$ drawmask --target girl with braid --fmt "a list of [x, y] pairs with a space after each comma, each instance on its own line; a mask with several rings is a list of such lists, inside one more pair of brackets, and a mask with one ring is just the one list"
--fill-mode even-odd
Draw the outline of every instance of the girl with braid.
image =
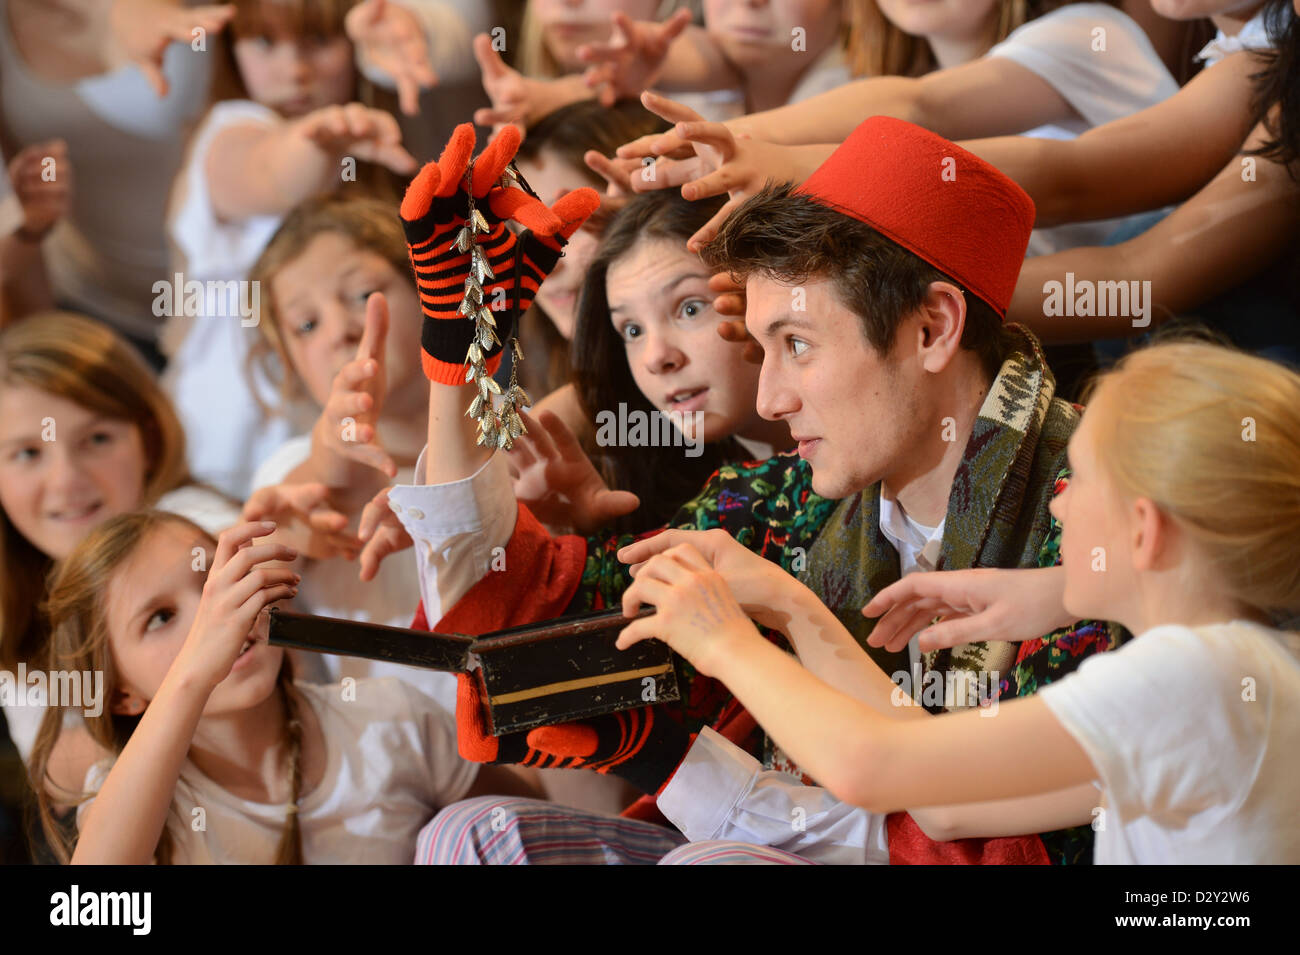
[[[39, 787], [41, 819], [60, 859], [81, 863], [408, 863], [419, 827], [442, 805], [496, 779], [508, 789], [533, 789], [511, 774], [482, 773], [456, 756], [454, 724], [443, 709], [396, 679], [357, 681], [347, 686], [295, 684], [283, 650], [267, 644], [267, 607], [296, 593], [300, 575], [270, 563], [296, 556], [286, 544], [262, 541], [275, 527], [269, 522], [240, 523], [215, 540], [196, 525], [175, 515], [143, 510], [114, 518], [98, 528], [53, 572], [50, 589], [51, 658], [58, 666], [106, 673], [103, 713], [85, 718], [90, 734], [113, 758], [88, 772], [84, 794], [67, 794], [78, 807], [75, 852], [55, 823], [51, 780]], [[34, 778], [45, 779], [64, 720], [60, 708], [50, 708], [32, 757]]]

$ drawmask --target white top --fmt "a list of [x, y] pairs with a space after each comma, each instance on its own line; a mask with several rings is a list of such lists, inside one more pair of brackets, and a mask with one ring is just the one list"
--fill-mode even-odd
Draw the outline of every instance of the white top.
[[1195, 628], [1169, 624], [1150, 629], [1115, 652], [1091, 655], [1068, 677], [1040, 689], [1038, 695], [1088, 755], [1098, 773], [1103, 792], [1101, 825], [1097, 829], [1094, 861], [1099, 864], [1219, 864], [1300, 863], [1300, 777], [1294, 766], [1300, 745], [1300, 635], [1273, 630], [1243, 620]]
[[234, 221], [222, 221], [213, 209], [205, 166], [214, 137], [232, 126], [254, 124], [275, 127], [284, 122], [274, 111], [249, 100], [216, 103], [196, 132], [187, 161], [175, 184], [169, 234], [181, 257], [165, 280], [172, 285], [172, 303], [184, 300], [183, 288], [193, 282], [203, 283], [202, 314], [189, 315], [174, 306], [163, 332], [161, 345], [170, 360], [162, 384], [171, 397], [187, 436], [187, 460], [193, 475], [242, 500], [249, 495], [255, 468], [300, 429], [300, 415], [274, 414], [266, 410], [283, 404], [274, 386], [260, 373], [252, 374], [248, 366], [249, 351], [263, 332], [254, 325], [243, 325], [254, 299], [246, 283], [252, 266], [281, 223], [279, 215], [257, 215]]
[[5, 134], [19, 147], [57, 138], [67, 141], [69, 162], [76, 168], [69, 212], [42, 246], [55, 295], [67, 306], [102, 318], [119, 330], [145, 337], [154, 336], [160, 323], [151, 313], [152, 284], [166, 273], [168, 261], [164, 230], [167, 189], [181, 163], [186, 131], [206, 106], [214, 53], [193, 51], [188, 44], [172, 43], [166, 49], [162, 67], [169, 84], [169, 94], [160, 100], [138, 68], [131, 65], [70, 83], [49, 82], [32, 72], [14, 44], [6, 2], [0, 0], [0, 110]]
[[[360, 581], [360, 563], [338, 558], [327, 560], [305, 560], [301, 572], [302, 580], [293, 606], [300, 612], [398, 627], [409, 627], [421, 597], [420, 576], [412, 567], [410, 554], [402, 553], [384, 559], [373, 581]], [[328, 682], [340, 682], [345, 678], [397, 677], [443, 705], [450, 712], [455, 712], [456, 680], [452, 674], [361, 658], [324, 654], [319, 655]], [[257, 470], [253, 483], [255, 488], [281, 483], [293, 469], [308, 459], [312, 439], [307, 435], [289, 440]], [[410, 467], [399, 471], [397, 481], [412, 481], [414, 470]], [[355, 534], [360, 519], [357, 514], [348, 529]], [[451, 553], [455, 564], [471, 564]], [[430, 613], [431, 625], [441, 617]]]
[[[1203, 62], [1207, 68], [1215, 65], [1231, 54], [1245, 50], [1266, 50], [1272, 48], [1273, 44], [1267, 33], [1265, 25], [1265, 7], [1244, 24], [1242, 28], [1236, 35], [1229, 37], [1221, 30], [1216, 31], [1216, 36], [1197, 54], [1196, 59]], [[1293, 11], [1287, 10], [1287, 17], [1291, 16]]]
[[[326, 767], [321, 782], [298, 800], [304, 862], [311, 864], [406, 864], [413, 861], [417, 834], [440, 808], [463, 798], [477, 776], [478, 765], [458, 757], [455, 722], [447, 712], [398, 679], [360, 681], [352, 688], [296, 684], [320, 721], [326, 747]], [[286, 806], [253, 802], [231, 795], [186, 760], [183, 764], [168, 819], [176, 864], [272, 864], [286, 818]], [[101, 762], [87, 774], [86, 791], [98, 792], [111, 766]], [[93, 799], [78, 808], [78, 821]]]
[[[1180, 89], [1140, 26], [1120, 10], [1102, 3], [1079, 3], [1066, 6], [1025, 23], [987, 54], [1010, 59], [1039, 76], [1059, 93], [1081, 117], [1027, 131], [1022, 135], [1038, 138], [1071, 139], [1090, 129], [1152, 107]], [[1119, 218], [1037, 229], [1032, 233], [1027, 255], [1047, 254], [1069, 248], [1099, 245], [1126, 220]]]
[[[826, 50], [799, 79], [786, 102], [790, 104], [801, 102], [851, 81], [852, 77], [843, 48], [837, 43]], [[720, 122], [744, 115], [744, 90], [738, 88], [710, 91], [670, 91], [667, 96], [693, 109], [709, 121]]]

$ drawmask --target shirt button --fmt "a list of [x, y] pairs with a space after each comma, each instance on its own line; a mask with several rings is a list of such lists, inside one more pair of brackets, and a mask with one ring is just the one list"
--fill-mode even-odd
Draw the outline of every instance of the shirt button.
[[402, 513], [402, 506], [398, 503], [390, 499], [389, 500], [389, 505], [391, 510], [396, 513]]
[[416, 508], [410, 508], [409, 511], [410, 516], [416, 520], [422, 520], [425, 516], [423, 512]]

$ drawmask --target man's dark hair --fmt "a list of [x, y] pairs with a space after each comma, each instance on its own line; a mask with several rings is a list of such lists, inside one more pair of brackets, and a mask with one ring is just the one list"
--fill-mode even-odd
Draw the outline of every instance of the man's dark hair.
[[965, 290], [966, 316], [961, 348], [975, 352], [990, 378], [996, 377], [1009, 346], [1000, 316], [986, 303], [959, 282], [865, 224], [794, 192], [793, 184], [770, 185], [744, 202], [725, 222], [716, 237], [702, 250], [706, 263], [742, 281], [753, 273], [795, 286], [811, 278], [830, 278], [841, 303], [859, 317], [866, 341], [882, 355], [889, 353], [902, 320], [922, 306], [931, 283], [945, 281]]

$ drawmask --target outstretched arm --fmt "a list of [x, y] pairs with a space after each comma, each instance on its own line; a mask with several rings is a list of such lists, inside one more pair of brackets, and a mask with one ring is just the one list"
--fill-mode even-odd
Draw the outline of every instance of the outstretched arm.
[[[1300, 187], [1281, 164], [1261, 157], [1232, 156], [1210, 183], [1160, 222], [1132, 240], [1113, 246], [1079, 248], [1025, 260], [1007, 318], [1025, 323], [1045, 342], [1089, 341], [1101, 338], [1132, 336], [1136, 328], [1148, 330], [1172, 315], [1186, 312], [1264, 270], [1292, 245], [1300, 218]], [[1048, 282], [1064, 283], [1068, 271], [1079, 280], [1101, 283], [1121, 281], [1131, 288], [1145, 289], [1141, 317], [1130, 307], [1129, 314], [1112, 317], [1044, 315]], [[1242, 151], [1256, 149], [1270, 138], [1262, 124], [1253, 130]]]

